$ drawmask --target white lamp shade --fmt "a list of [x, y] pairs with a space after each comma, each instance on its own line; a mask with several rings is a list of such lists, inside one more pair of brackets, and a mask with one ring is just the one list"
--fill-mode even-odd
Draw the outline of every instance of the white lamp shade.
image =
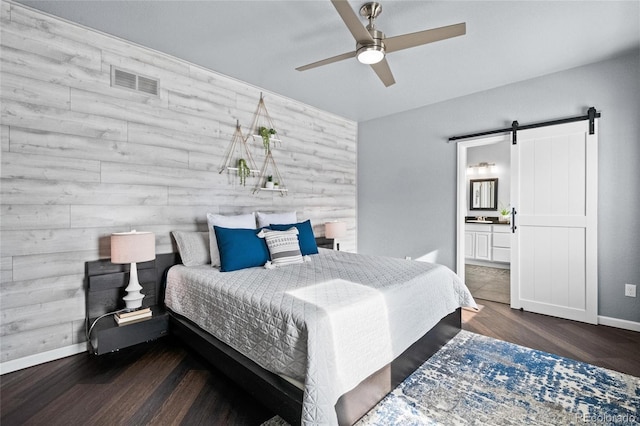
[[329, 222], [325, 223], [325, 237], [328, 239], [336, 239], [345, 236], [347, 231], [347, 227], [345, 222], [339, 222]]
[[118, 264], [135, 263], [155, 260], [155, 235], [150, 232], [141, 232], [131, 231], [133, 232], [115, 233], [111, 234], [111, 262]]

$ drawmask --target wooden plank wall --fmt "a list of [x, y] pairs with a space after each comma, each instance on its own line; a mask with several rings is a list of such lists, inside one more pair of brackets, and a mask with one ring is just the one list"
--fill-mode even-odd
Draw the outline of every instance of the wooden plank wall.
[[[86, 261], [109, 257], [109, 234], [132, 229], [155, 232], [158, 254], [174, 251], [170, 230], [206, 230], [206, 212], [229, 214], [258, 210], [268, 212], [297, 210], [299, 220], [310, 219], [318, 236], [323, 235], [323, 223], [328, 220], [342, 220], [348, 223], [349, 235], [341, 243], [342, 249], [356, 251], [356, 123], [271, 93], [265, 93], [265, 103], [284, 143], [273, 152], [290, 195], [283, 197], [272, 191], [252, 195], [253, 177], [244, 188], [235, 175], [218, 174], [238, 119], [245, 131], [251, 123], [260, 95], [260, 89], [176, 59], [2, 0], [1, 4], [1, 226], [1, 284], [0, 363], [83, 342], [85, 292], [83, 280]], [[111, 65], [161, 80], [159, 98], [110, 86]], [[264, 158], [260, 140], [251, 145], [259, 168]]]

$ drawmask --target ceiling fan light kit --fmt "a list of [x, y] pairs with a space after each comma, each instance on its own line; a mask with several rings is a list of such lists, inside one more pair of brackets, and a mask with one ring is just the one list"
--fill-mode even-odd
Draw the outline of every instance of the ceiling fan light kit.
[[371, 66], [374, 71], [386, 87], [393, 85], [395, 80], [387, 61], [385, 60], [386, 54], [405, 49], [463, 35], [466, 33], [466, 24], [464, 23], [426, 30], [392, 37], [387, 39], [382, 31], [377, 30], [374, 25], [374, 21], [382, 11], [382, 6], [377, 2], [371, 2], [365, 3], [358, 12], [370, 22], [365, 27], [346, 0], [331, 0], [338, 13], [356, 41], [356, 50], [315, 62], [296, 68], [299, 71], [303, 71], [354, 57], [360, 62]]
[[367, 46], [360, 46], [357, 50], [357, 58], [359, 62], [369, 65], [378, 63], [384, 59], [385, 55], [384, 49], [384, 45], [369, 45]]

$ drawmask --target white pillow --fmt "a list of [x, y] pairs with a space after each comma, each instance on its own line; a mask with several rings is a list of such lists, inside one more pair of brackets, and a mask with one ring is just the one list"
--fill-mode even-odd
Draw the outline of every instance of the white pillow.
[[186, 266], [194, 266], [207, 264], [211, 262], [208, 232], [196, 232], [172, 231], [172, 234], [177, 244], [178, 249], [182, 262]]
[[271, 213], [256, 212], [256, 215], [258, 224], [258, 228], [267, 227], [272, 224], [281, 224], [285, 225], [298, 223], [297, 222], [296, 210], [291, 212]]
[[216, 226], [235, 229], [256, 229], [255, 213], [228, 216], [210, 213], [207, 213], [207, 219], [209, 231], [209, 241], [211, 261], [212, 267], [220, 267], [220, 255], [215, 232], [213, 227]]
[[264, 268], [276, 267], [305, 262], [301, 253], [298, 237], [299, 231], [295, 226], [288, 230], [282, 231], [263, 229], [257, 234], [259, 238], [264, 238], [268, 247], [271, 261], [266, 263]]

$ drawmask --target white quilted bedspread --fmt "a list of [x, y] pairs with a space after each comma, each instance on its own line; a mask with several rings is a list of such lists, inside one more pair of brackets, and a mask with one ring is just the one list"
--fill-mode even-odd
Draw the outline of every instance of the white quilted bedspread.
[[441, 265], [384, 257], [368, 256], [321, 249], [320, 254], [310, 256], [311, 261], [275, 269], [254, 268], [222, 273], [208, 265], [192, 267], [174, 266], [168, 273], [165, 303], [173, 311], [190, 319], [202, 328], [250, 358], [269, 371], [287, 376], [304, 383], [302, 424], [336, 424], [335, 404], [340, 396], [353, 388], [366, 377], [394, 359], [435, 325], [440, 319], [462, 306], [477, 306], [467, 288], [451, 270]]

